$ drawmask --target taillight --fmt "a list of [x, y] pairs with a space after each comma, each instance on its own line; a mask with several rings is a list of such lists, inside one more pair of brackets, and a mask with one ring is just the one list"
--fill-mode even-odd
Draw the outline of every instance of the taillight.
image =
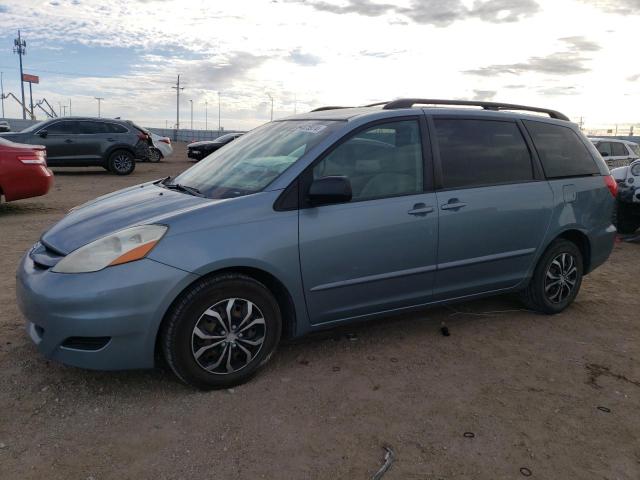
[[613, 197], [616, 198], [618, 193], [618, 185], [615, 179], [610, 175], [606, 176], [604, 176], [604, 181], [610, 192]]
[[162, 138], [161, 140], [160, 138], [160, 142], [161, 142], [171, 145], [171, 140], [168, 138]]
[[17, 158], [21, 163], [26, 164], [30, 164], [41, 165], [46, 166], [46, 152], [41, 150], [36, 151], [21, 155], [18, 155]]
[[149, 137], [146, 133], [142, 132], [139, 132], [138, 134], [138, 138], [143, 141], [148, 141]]

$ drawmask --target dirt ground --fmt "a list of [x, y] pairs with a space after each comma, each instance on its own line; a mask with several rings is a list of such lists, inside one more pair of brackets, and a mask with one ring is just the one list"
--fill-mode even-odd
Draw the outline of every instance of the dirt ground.
[[[48, 226], [60, 219], [68, 209], [101, 194], [144, 181], [178, 173], [189, 166], [182, 145], [171, 158], [159, 164], [140, 164], [133, 175], [119, 178], [99, 169], [56, 169], [55, 186], [48, 196], [0, 205], [0, 479], [215, 479], [256, 478], [279, 479], [369, 479], [382, 466], [386, 445], [395, 452], [395, 461], [383, 479], [515, 479], [528, 476], [540, 479], [639, 479], [640, 471], [640, 243], [618, 242], [608, 263], [587, 277], [573, 307], [553, 318], [526, 312], [514, 298], [504, 297], [433, 309], [318, 335], [281, 346], [270, 364], [251, 382], [236, 389], [202, 393], [181, 385], [169, 371], [92, 372], [52, 363], [42, 358], [27, 336], [15, 300], [14, 272], [20, 257]], [[446, 338], [439, 332], [444, 321], [452, 334]]]

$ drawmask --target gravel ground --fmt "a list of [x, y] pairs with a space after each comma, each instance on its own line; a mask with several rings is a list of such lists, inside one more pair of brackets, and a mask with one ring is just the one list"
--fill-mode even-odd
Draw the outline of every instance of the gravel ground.
[[[48, 196], [0, 205], [0, 479], [112, 479], [341, 478], [368, 479], [382, 466], [386, 445], [395, 452], [395, 461], [383, 479], [515, 479], [527, 476], [540, 479], [640, 479], [640, 295], [640, 243], [618, 242], [608, 263], [587, 277], [575, 304], [559, 316], [548, 317], [526, 312], [514, 298], [502, 297], [429, 310], [317, 335], [281, 346], [270, 364], [251, 383], [229, 390], [202, 393], [181, 385], [169, 371], [93, 372], [51, 363], [41, 357], [24, 332], [22, 317], [15, 304], [14, 271], [21, 255], [36, 241], [42, 231], [62, 217], [69, 208], [104, 193], [155, 178], [177, 173], [189, 166], [183, 146], [177, 146], [175, 155], [159, 164], [140, 164], [131, 177], [115, 177], [100, 169], [56, 169], [56, 184]], [[439, 334], [442, 321], [451, 329], [449, 338]]]

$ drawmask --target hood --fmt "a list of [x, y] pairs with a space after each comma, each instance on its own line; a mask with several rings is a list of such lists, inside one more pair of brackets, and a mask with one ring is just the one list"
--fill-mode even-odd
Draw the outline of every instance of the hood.
[[217, 202], [211, 199], [192, 196], [178, 191], [169, 190], [151, 183], [147, 183], [112, 193], [85, 204], [72, 211], [43, 235], [41, 239], [42, 243], [65, 255], [97, 239], [109, 234], [132, 226], [150, 223], [165, 223], [171, 218], [185, 212], [205, 207]]

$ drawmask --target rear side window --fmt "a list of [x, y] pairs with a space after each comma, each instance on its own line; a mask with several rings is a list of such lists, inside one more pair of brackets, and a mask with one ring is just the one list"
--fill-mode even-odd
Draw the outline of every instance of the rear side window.
[[613, 146], [613, 155], [616, 156], [626, 156], [628, 155], [626, 147], [623, 143], [619, 143], [617, 142], [612, 144]]
[[80, 133], [85, 134], [94, 134], [107, 133], [109, 132], [105, 123], [101, 122], [91, 121], [79, 121], [80, 127]]
[[533, 173], [530, 152], [516, 123], [490, 120], [456, 119], [439, 119], [434, 120], [442, 168], [443, 188], [457, 188], [497, 184], [526, 182], [533, 180]]
[[547, 178], [557, 178], [598, 174], [600, 173], [598, 168], [590, 153], [577, 135], [572, 129], [563, 126], [533, 121], [523, 121], [532, 138], [543, 166]]
[[114, 123], [105, 123], [104, 125], [109, 133], [127, 133], [128, 131], [125, 127]]

